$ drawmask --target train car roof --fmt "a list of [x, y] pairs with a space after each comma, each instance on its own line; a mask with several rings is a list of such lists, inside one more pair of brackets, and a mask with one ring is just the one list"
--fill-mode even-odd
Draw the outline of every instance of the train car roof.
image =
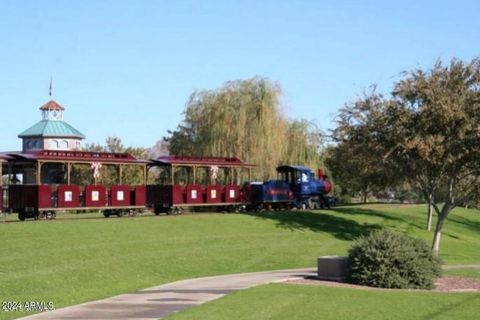
[[307, 172], [311, 172], [313, 171], [309, 168], [304, 166], [284, 165], [277, 167], [277, 172], [283, 172], [296, 171]]
[[37, 150], [39, 151], [19, 152], [4, 152], [0, 153], [0, 158], [9, 161], [45, 161], [76, 162], [93, 162], [125, 164], [145, 164], [149, 161], [136, 159], [135, 157], [128, 153], [114, 153], [100, 152], [78, 151], [67, 151]]
[[207, 166], [230, 167], [254, 167], [253, 164], [246, 163], [237, 158], [231, 157], [205, 157], [183, 156], [163, 156], [156, 159], [152, 159], [151, 162], [156, 165], [163, 166]]
[[13, 159], [13, 158], [6, 153], [0, 153], [0, 161], [7, 161]]

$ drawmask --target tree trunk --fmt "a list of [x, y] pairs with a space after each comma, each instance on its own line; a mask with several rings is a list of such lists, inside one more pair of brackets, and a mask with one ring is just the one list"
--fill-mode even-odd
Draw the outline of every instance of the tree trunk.
[[438, 256], [439, 252], [441, 236], [441, 233], [443, 225], [444, 219], [442, 219], [440, 215], [439, 215], [435, 230], [434, 235], [432, 246], [432, 251], [433, 249], [434, 254]]
[[427, 202], [428, 206], [427, 213], [427, 230], [430, 231], [431, 231], [432, 227], [433, 213], [433, 205], [432, 207], [433, 196], [432, 194], [428, 194]]
[[453, 191], [453, 181], [449, 180], [449, 190], [444, 203], [440, 212], [438, 212], [438, 217], [433, 239], [432, 248], [434, 254], [438, 256], [439, 252], [441, 236], [441, 232], [445, 221], [449, 213], [454, 206]]
[[365, 205], [368, 201], [368, 187], [366, 187], [365, 189], [364, 187], [363, 196], [363, 202]]

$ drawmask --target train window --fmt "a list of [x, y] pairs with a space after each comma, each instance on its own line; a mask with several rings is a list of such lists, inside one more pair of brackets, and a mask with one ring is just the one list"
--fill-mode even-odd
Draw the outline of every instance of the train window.
[[64, 201], [67, 202], [72, 202], [73, 197], [72, 192], [73, 191], [65, 191], [64, 194]]
[[99, 201], [99, 191], [92, 191], [91, 196], [92, 201]]
[[191, 198], [193, 199], [197, 199], [197, 190], [191, 190]]
[[184, 181], [186, 185], [187, 184], [193, 183], [193, 172], [192, 168], [184, 167], [178, 167], [174, 168], [174, 183], [179, 185], [180, 181]]
[[[93, 177], [91, 166], [90, 164], [79, 163], [77, 164], [73, 164], [71, 167], [71, 184], [80, 185], [88, 185], [96, 183]], [[99, 177], [99, 182], [101, 182]]]
[[41, 183], [50, 184], [65, 184], [67, 177], [67, 169], [65, 164], [59, 163], [46, 163], [42, 165], [41, 174]]
[[302, 172], [301, 177], [301, 181], [304, 182], [308, 182], [308, 177], [306, 173], [304, 172]]
[[117, 191], [117, 200], [122, 201], [124, 200], [124, 191]]

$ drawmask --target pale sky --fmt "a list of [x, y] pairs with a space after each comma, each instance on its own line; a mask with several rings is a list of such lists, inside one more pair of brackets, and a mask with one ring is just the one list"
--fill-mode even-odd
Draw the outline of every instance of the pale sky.
[[39, 107], [49, 100], [48, 89], [51, 75], [54, 80], [54, 99], [66, 108], [65, 120], [87, 136], [86, 142], [103, 143], [107, 136], [119, 136], [127, 146], [150, 147], [180, 123], [188, 96], [195, 90], [219, 88], [225, 81], [261, 76], [279, 83], [283, 89], [285, 112], [289, 118], [316, 120], [323, 131], [333, 127], [334, 114], [346, 103], [354, 100], [373, 83], [386, 92], [402, 71], [432, 66], [438, 58], [448, 61], [453, 57], [469, 60], [480, 55], [480, 1], [207, 1], [106, 1], [102, 0], [84, 1], [0, 0], [0, 151], [20, 150], [21, 145], [18, 134], [41, 119]]

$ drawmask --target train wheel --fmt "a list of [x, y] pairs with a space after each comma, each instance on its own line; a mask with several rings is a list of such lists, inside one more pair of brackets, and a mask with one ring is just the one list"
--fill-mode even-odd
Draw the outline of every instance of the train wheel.
[[108, 212], [103, 212], [103, 214], [105, 218], [109, 218], [110, 217], [110, 213]]
[[47, 220], [53, 220], [55, 217], [56, 216], [54, 212], [47, 212], [46, 215], [45, 214]]
[[20, 212], [18, 215], [18, 217], [20, 221], [24, 221], [26, 218], [26, 216], [24, 212]]
[[182, 208], [180, 207], [172, 207], [167, 213], [167, 215], [177, 215], [182, 213]]
[[227, 210], [228, 213], [238, 213], [239, 211], [238, 207], [236, 206], [229, 206]]
[[312, 210], [315, 209], [315, 205], [314, 200], [313, 202], [310, 198], [307, 202], [308, 209]]

